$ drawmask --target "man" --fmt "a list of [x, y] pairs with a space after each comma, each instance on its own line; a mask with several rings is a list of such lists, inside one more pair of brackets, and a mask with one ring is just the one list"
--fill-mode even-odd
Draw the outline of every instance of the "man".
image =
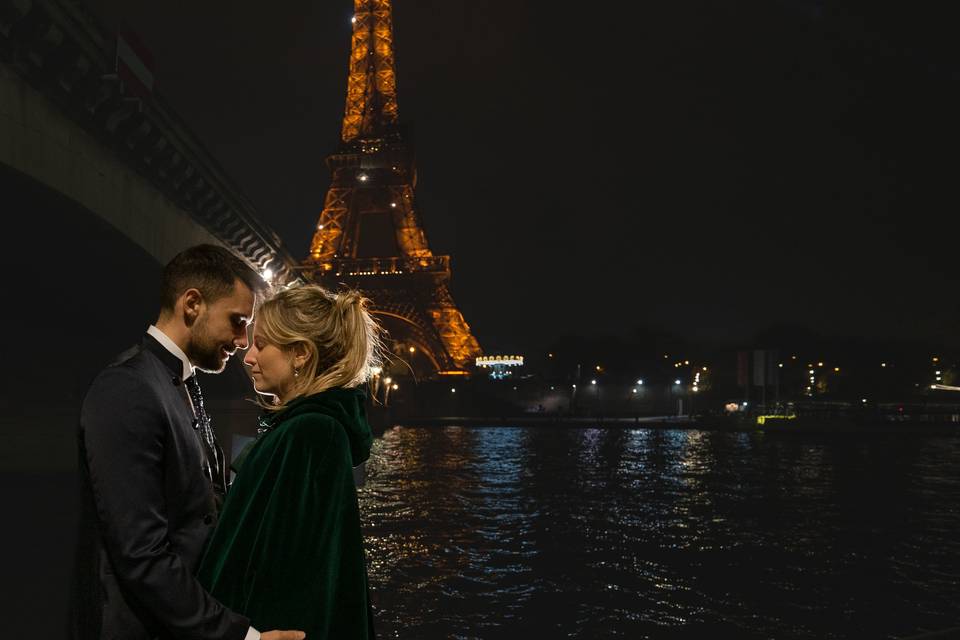
[[[299, 631], [272, 631], [261, 634], [250, 626], [249, 619], [224, 607], [207, 593], [194, 577], [205, 543], [217, 520], [217, 507], [226, 490], [223, 453], [214, 438], [196, 379], [195, 369], [219, 374], [237, 348], [247, 348], [247, 326], [252, 320], [256, 296], [264, 285], [258, 274], [224, 248], [202, 244], [180, 253], [163, 269], [160, 316], [140, 343], [99, 374], [88, 392], [81, 411], [79, 438], [82, 500], [74, 629], [80, 639], [146, 640], [150, 639], [299, 640], [305, 636]], [[122, 298], [113, 298], [110, 303], [123, 304]]]

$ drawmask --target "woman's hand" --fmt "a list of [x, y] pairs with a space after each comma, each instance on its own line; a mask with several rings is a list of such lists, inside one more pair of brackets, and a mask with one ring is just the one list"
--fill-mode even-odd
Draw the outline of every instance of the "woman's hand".
[[303, 631], [293, 630], [272, 630], [261, 634], [261, 640], [304, 640], [306, 636]]

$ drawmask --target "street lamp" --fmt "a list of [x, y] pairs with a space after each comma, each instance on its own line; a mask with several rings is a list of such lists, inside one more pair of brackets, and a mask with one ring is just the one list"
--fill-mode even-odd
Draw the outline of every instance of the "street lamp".
[[391, 380], [390, 378], [386, 378], [384, 382], [385, 382], [385, 389], [384, 406], [388, 406], [389, 400], [390, 390], [398, 390], [398, 384], [390, 384]]

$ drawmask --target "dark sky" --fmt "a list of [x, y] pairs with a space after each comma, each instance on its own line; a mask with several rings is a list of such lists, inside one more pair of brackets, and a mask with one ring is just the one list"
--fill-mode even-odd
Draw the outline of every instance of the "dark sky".
[[[636, 326], [658, 326], [695, 338], [737, 341], [766, 326], [787, 322], [830, 333], [959, 343], [955, 237], [948, 223], [957, 213], [958, 53], [949, 18], [910, 3], [747, 2], [573, 3], [464, 0], [396, 0], [394, 10], [400, 115], [413, 127], [419, 167], [418, 204], [433, 252], [453, 255], [453, 293], [485, 349], [529, 352], [562, 333], [630, 335]], [[298, 259], [304, 256], [330, 180], [322, 160], [337, 146], [344, 103], [352, 8], [351, 0], [263, 3], [209, 0], [200, 3], [91, 0], [87, 4], [109, 29], [126, 23], [154, 54], [160, 91], [236, 181]]]

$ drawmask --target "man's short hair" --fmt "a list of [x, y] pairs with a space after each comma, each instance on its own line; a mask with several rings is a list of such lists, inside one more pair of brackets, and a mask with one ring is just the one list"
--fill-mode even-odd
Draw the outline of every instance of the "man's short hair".
[[209, 303], [232, 293], [237, 278], [256, 294], [265, 291], [266, 282], [245, 262], [223, 247], [209, 244], [201, 244], [187, 249], [176, 255], [164, 268], [161, 281], [161, 310], [174, 311], [177, 299], [189, 288], [197, 288], [205, 300]]

